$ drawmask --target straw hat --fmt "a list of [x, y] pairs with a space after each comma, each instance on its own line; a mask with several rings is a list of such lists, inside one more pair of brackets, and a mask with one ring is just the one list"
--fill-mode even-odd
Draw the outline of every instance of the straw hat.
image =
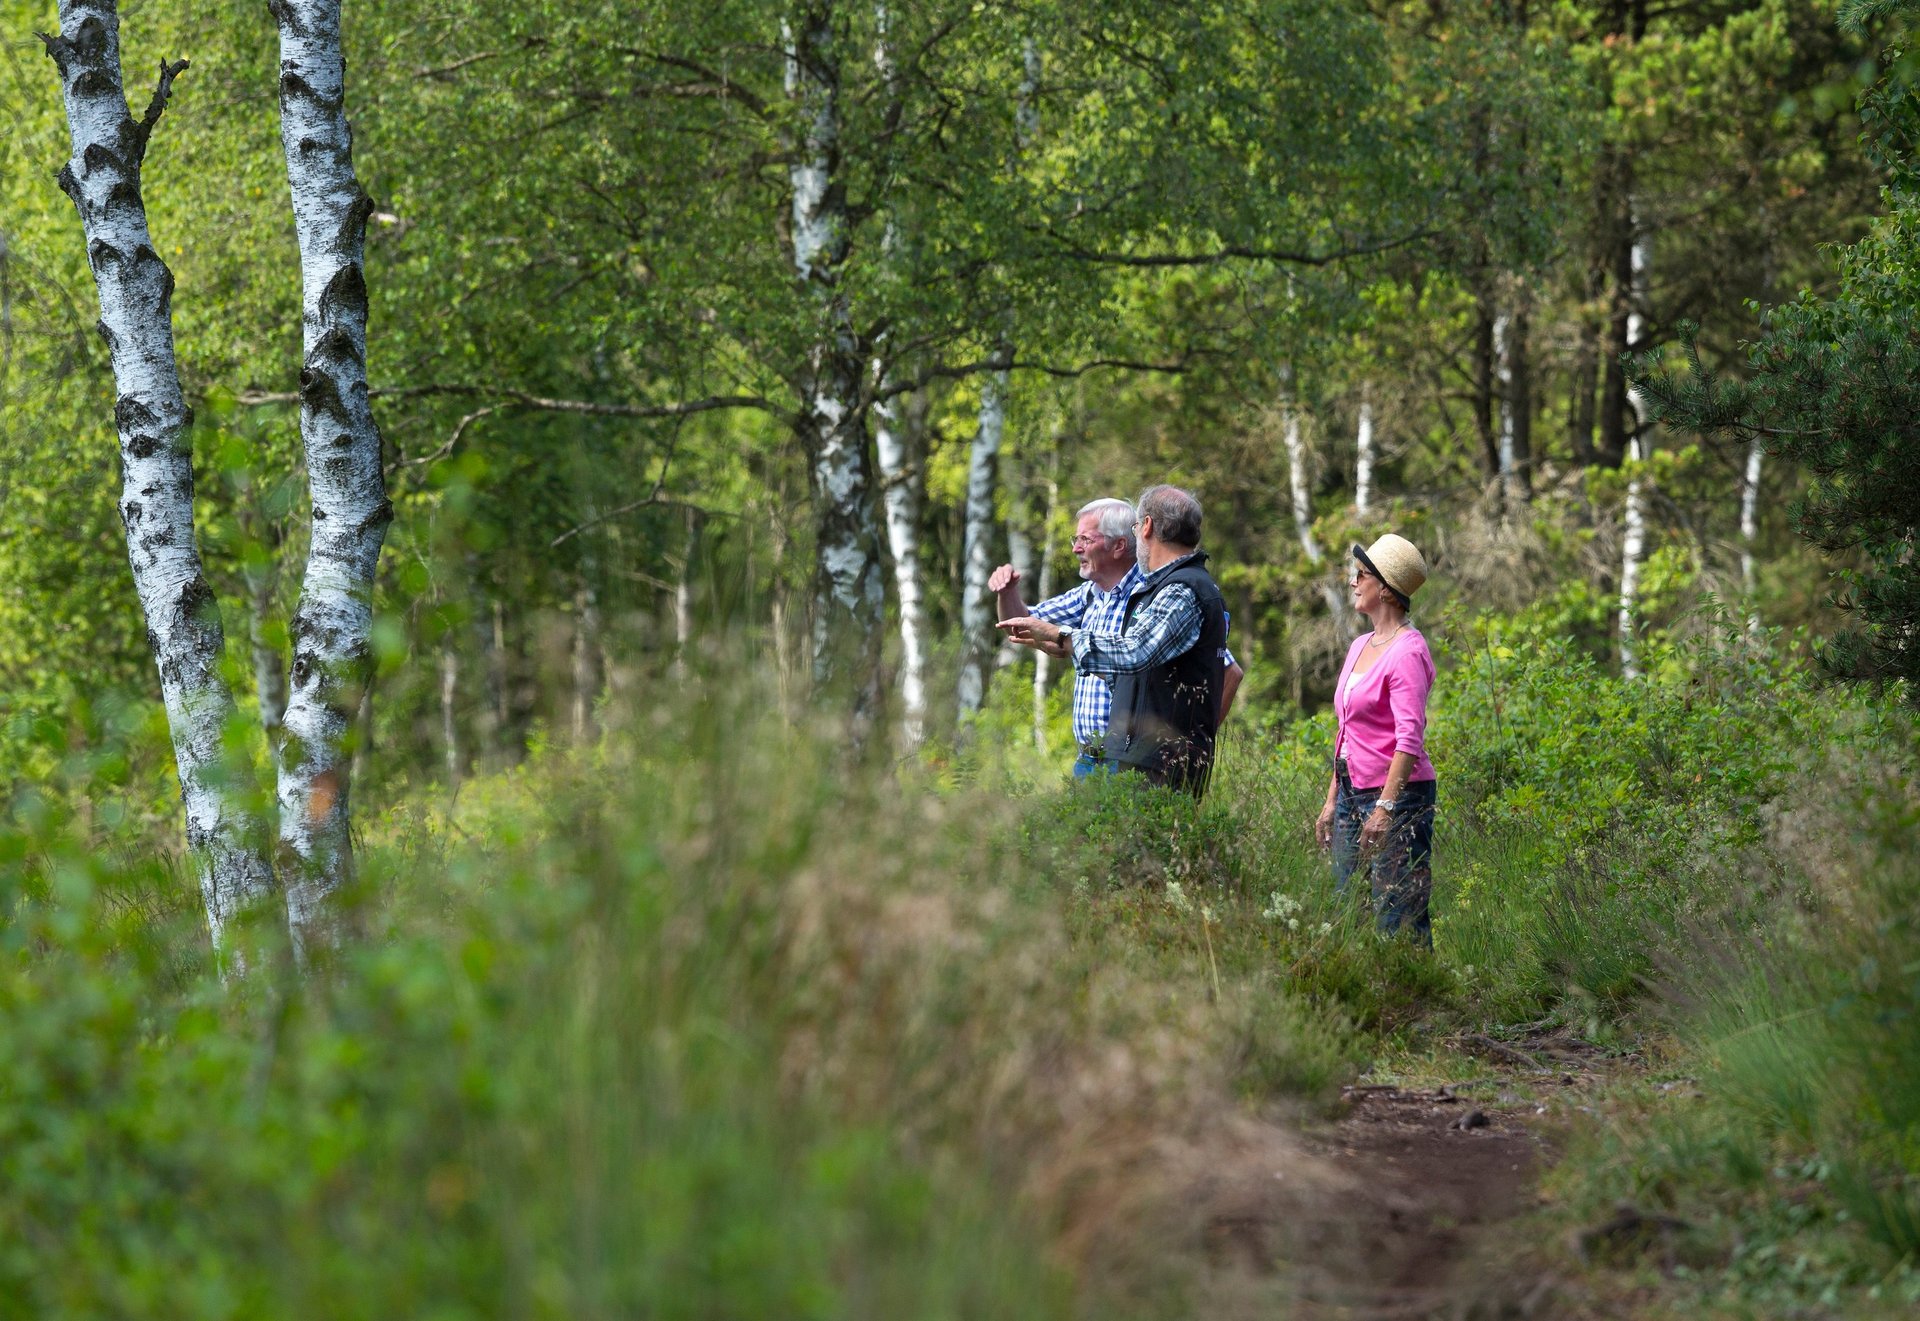
[[1428, 578], [1427, 565], [1419, 550], [1409, 540], [1389, 532], [1376, 540], [1371, 547], [1363, 548], [1356, 543], [1352, 549], [1353, 557], [1403, 598], [1410, 598]]

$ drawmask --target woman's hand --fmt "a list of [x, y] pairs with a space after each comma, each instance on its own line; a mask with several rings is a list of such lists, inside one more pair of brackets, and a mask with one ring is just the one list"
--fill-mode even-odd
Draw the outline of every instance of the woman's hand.
[[1324, 851], [1331, 849], [1334, 816], [1335, 812], [1333, 801], [1329, 800], [1324, 806], [1315, 823], [1314, 834], [1319, 847]]
[[1362, 826], [1358, 843], [1360, 854], [1364, 857], [1369, 856], [1377, 851], [1386, 838], [1392, 826], [1392, 814], [1377, 807], [1368, 816]]

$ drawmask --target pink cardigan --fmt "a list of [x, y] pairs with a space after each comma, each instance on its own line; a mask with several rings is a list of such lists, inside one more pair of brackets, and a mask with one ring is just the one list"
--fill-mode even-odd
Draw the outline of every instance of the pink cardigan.
[[1389, 643], [1349, 692], [1347, 680], [1371, 633], [1355, 640], [1341, 669], [1333, 703], [1339, 723], [1335, 754], [1347, 758], [1351, 783], [1357, 788], [1377, 788], [1385, 784], [1392, 756], [1403, 751], [1416, 758], [1409, 782], [1430, 781], [1438, 778], [1424, 747], [1427, 700], [1436, 671], [1423, 635], [1408, 624]]

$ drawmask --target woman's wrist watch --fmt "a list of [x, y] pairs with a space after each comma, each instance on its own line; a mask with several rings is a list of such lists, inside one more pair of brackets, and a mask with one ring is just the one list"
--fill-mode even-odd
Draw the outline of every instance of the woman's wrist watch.
[[1376, 801], [1375, 807], [1391, 815], [1397, 811], [1397, 799], [1382, 798]]

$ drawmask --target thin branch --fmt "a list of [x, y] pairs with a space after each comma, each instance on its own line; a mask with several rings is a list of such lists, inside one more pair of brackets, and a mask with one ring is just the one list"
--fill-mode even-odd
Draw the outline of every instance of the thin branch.
[[1012, 357], [994, 357], [963, 364], [928, 366], [911, 378], [897, 381], [872, 395], [873, 401], [882, 401], [917, 390], [937, 379], [958, 379], [988, 371], [1032, 371], [1056, 378], [1071, 379], [1102, 369], [1109, 369], [1158, 374], [1180, 374], [1189, 369], [1189, 359], [1214, 355], [1218, 350], [1192, 349], [1172, 363], [1116, 358], [1099, 358], [1072, 366], [1064, 366]]
[[[453, 383], [400, 387], [383, 387], [369, 390], [370, 398], [397, 399], [432, 397], [468, 397], [497, 399], [501, 408], [516, 407], [584, 415], [632, 418], [675, 418], [728, 409], [753, 409], [790, 421], [791, 416], [772, 401], [759, 396], [738, 395], [722, 396], [665, 405], [642, 405], [549, 398], [516, 389]], [[235, 402], [247, 407], [299, 403], [299, 393], [256, 390], [241, 391]]]
[[134, 127], [133, 164], [137, 167], [143, 161], [148, 142], [169, 101], [173, 84], [178, 75], [189, 67], [190, 62], [185, 59], [170, 63], [163, 58], [160, 62], [160, 73], [154, 93], [142, 118]]
[[[1125, 267], [1161, 268], [1212, 265], [1238, 260], [1273, 262], [1318, 267], [1353, 258], [1387, 252], [1434, 236], [1438, 231], [1423, 230], [1389, 240], [1323, 252], [1260, 248], [1243, 245], [1227, 245], [1209, 252], [1191, 253], [1116, 253], [1085, 249], [1071, 244], [1056, 254], [1074, 260]], [[1057, 230], [1049, 229], [1048, 236], [1067, 242]]]

